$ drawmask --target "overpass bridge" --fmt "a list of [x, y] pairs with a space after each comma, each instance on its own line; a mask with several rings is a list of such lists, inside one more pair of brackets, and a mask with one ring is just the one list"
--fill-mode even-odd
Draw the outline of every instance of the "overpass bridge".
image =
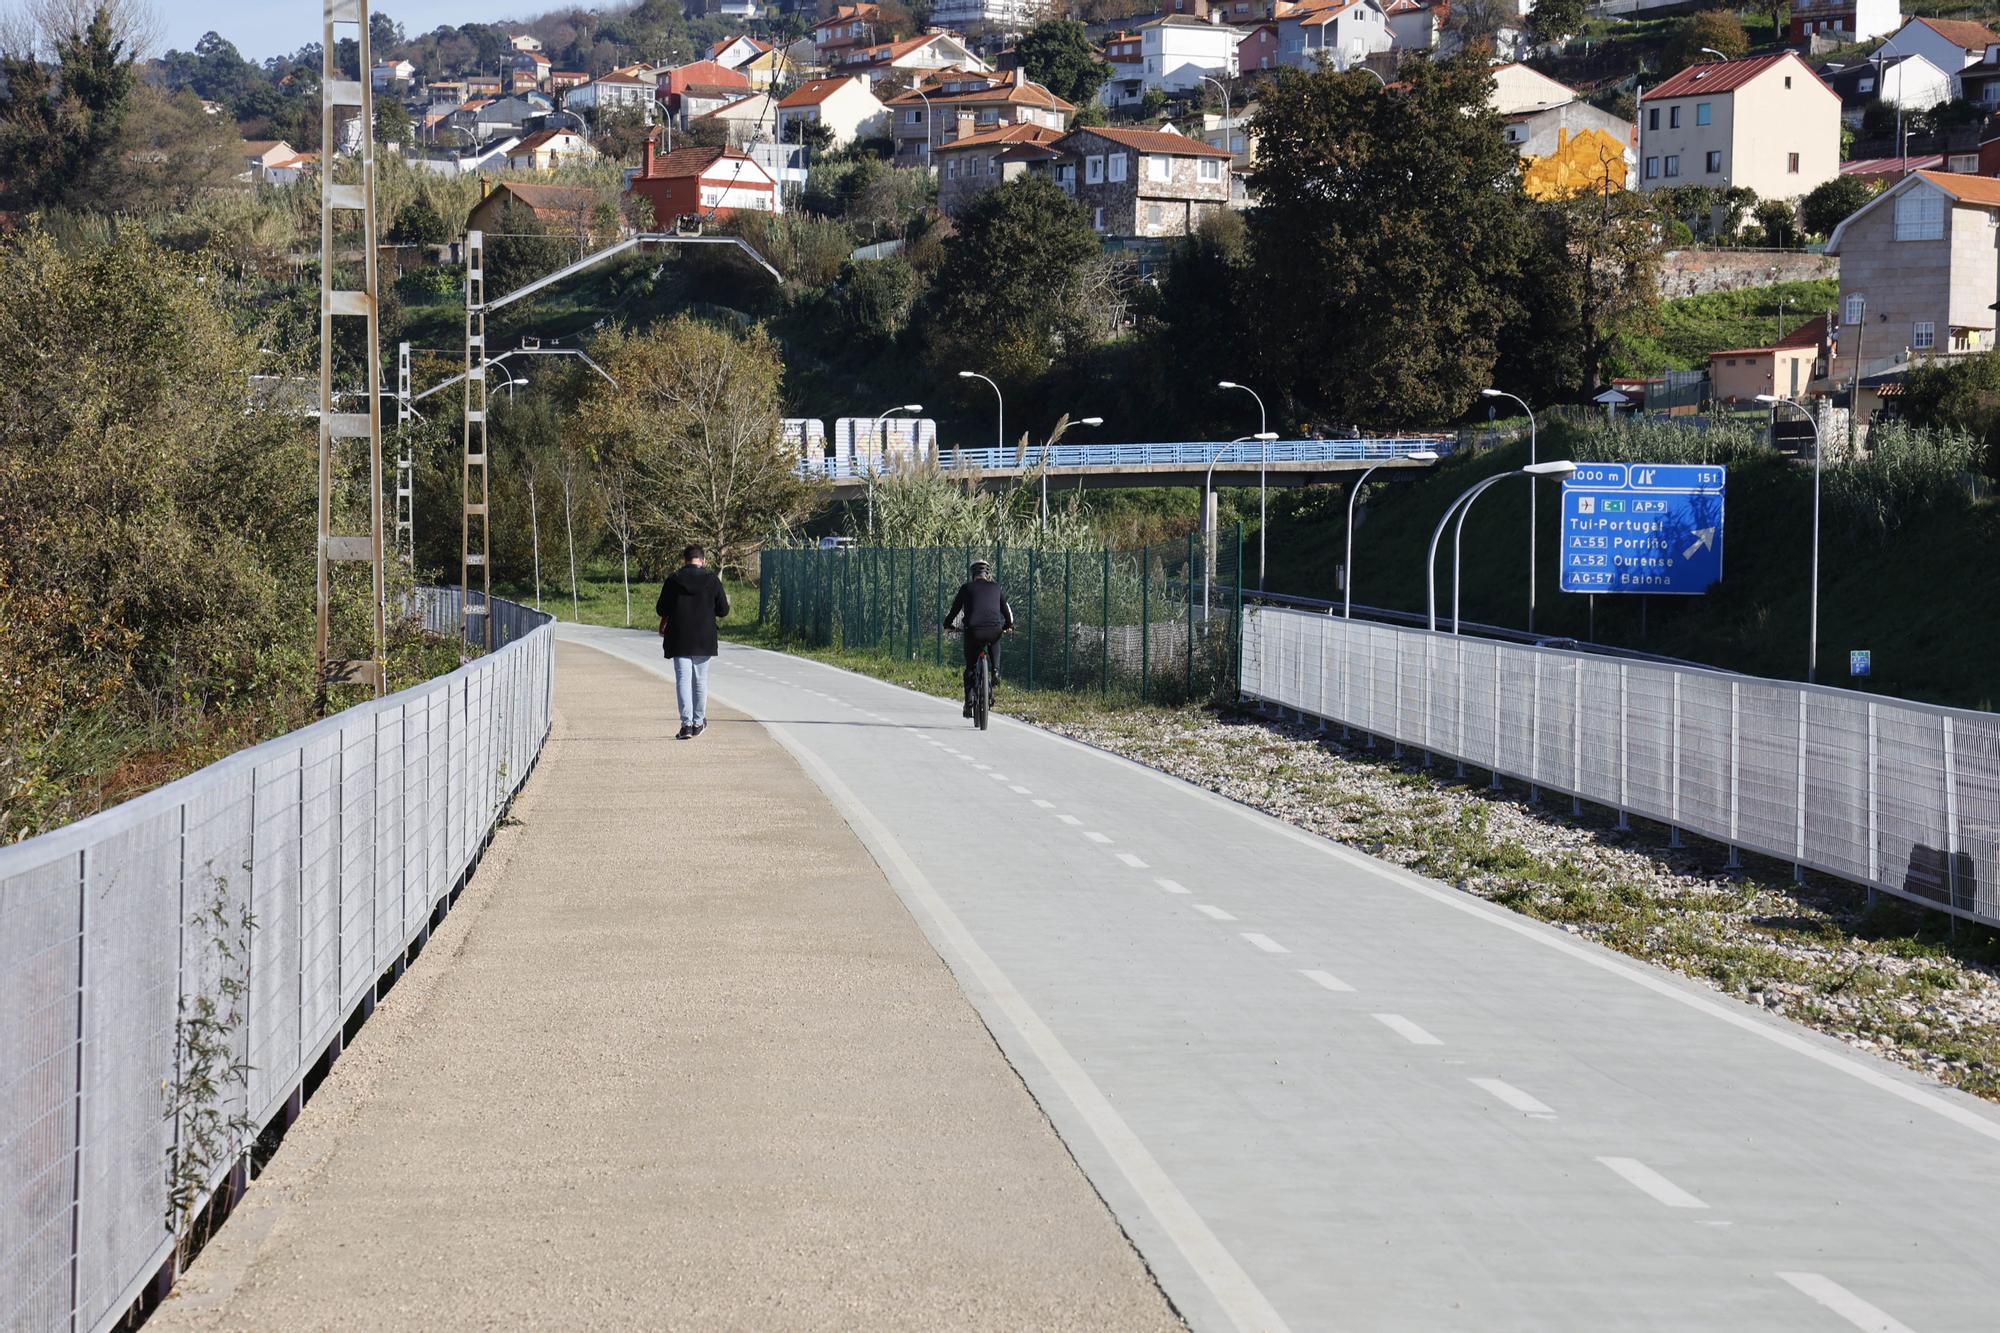
[[1216, 487], [1256, 486], [1261, 474], [1271, 486], [1296, 487], [1336, 482], [1368, 468], [1415, 469], [1428, 464], [1409, 455], [1426, 452], [1442, 456], [1456, 449], [1454, 435], [1332, 440], [1318, 439], [1171, 442], [1114, 444], [1058, 444], [1042, 447], [939, 449], [933, 458], [893, 452], [883, 457], [805, 457], [798, 464], [799, 475], [829, 482], [834, 500], [860, 498], [884, 476], [909, 468], [935, 465], [945, 475], [967, 478], [983, 490], [1004, 490], [1046, 470], [1050, 486], [1090, 489], [1121, 487], [1202, 487], [1211, 474]]

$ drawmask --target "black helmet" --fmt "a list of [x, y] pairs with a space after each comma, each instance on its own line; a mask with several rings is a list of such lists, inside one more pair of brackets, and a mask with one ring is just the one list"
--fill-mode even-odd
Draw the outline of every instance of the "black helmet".
[[968, 573], [975, 577], [991, 574], [991, 563], [984, 559], [975, 559], [968, 565]]

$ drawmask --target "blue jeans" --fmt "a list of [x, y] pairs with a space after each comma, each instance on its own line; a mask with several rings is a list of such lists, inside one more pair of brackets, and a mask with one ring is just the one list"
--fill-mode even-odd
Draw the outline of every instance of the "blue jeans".
[[672, 659], [675, 677], [681, 724], [685, 726], [704, 726], [706, 721], [707, 683], [708, 671], [712, 658], [706, 655], [688, 657], [676, 657]]

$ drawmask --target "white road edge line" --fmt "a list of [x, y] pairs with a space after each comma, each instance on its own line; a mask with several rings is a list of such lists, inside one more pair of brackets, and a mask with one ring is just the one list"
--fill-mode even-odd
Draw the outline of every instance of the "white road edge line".
[[1093, 842], [1100, 844], [1109, 844], [1114, 840], [1100, 832], [1092, 831], [1085, 831], [1084, 836]]
[[1027, 796], [1031, 795], [1031, 789], [1020, 785], [1011, 785], [1010, 790], [1016, 794]]
[[1825, 1276], [1817, 1273], [1780, 1271], [1776, 1276], [1822, 1306], [1845, 1319], [1856, 1327], [1874, 1333], [1914, 1333], [1909, 1327]]
[[1237, 920], [1234, 916], [1221, 908], [1204, 904], [1194, 904], [1196, 910], [1218, 921], [1232, 921]]
[[1706, 1209], [1708, 1205], [1695, 1196], [1682, 1189], [1636, 1159], [1625, 1157], [1600, 1156], [1596, 1160], [1655, 1200], [1669, 1207], [1688, 1209]]
[[1332, 992], [1352, 993], [1355, 988], [1324, 970], [1306, 969], [1300, 971], [1301, 975]]
[[1031, 802], [1038, 807], [1047, 810], [1053, 810], [1054, 806], [1053, 802], [1040, 798], [1036, 798]]
[[1531, 1115], [1544, 1116], [1554, 1116], [1553, 1109], [1531, 1095], [1497, 1078], [1482, 1078], [1475, 1077], [1468, 1079], [1472, 1084], [1512, 1108]]
[[1397, 1014], [1375, 1013], [1372, 1017], [1413, 1044], [1420, 1045], [1443, 1045], [1441, 1040], [1409, 1019]]
[[1161, 878], [1154, 880], [1157, 886], [1169, 893], [1184, 895], [1190, 893], [1189, 889], [1175, 881], [1170, 879]]
[[1129, 852], [1118, 852], [1116, 854], [1119, 860], [1129, 867], [1136, 869], [1143, 869], [1148, 868], [1147, 863], [1139, 857]]
[[1267, 935], [1253, 932], [1242, 932], [1242, 938], [1257, 948], [1268, 953], [1289, 953], [1288, 949]]
[[1065, 814], [1058, 814], [1056, 817], [1065, 824], [1074, 827], [1082, 825], [1081, 819], [1071, 815]]
[[865, 831], [887, 859], [884, 866], [930, 919], [938, 938], [956, 955], [960, 965], [1015, 1029], [1077, 1111], [1170, 1240], [1240, 1333], [1288, 1333], [1287, 1324], [1074, 1057], [980, 946], [892, 834], [816, 754], [779, 725], [765, 721], [766, 730], [800, 761], [858, 831]]

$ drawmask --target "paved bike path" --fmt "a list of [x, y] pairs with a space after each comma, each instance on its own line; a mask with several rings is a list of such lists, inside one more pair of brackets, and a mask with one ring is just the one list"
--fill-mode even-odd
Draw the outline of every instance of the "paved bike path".
[[[714, 693], [779, 737], [863, 838], [1179, 1307], [1198, 1328], [1557, 1330], [1966, 1330], [1992, 1327], [2000, 1276], [1990, 1261], [2000, 1189], [2000, 1116], [1990, 1107], [1674, 977], [1298, 831], [1185, 784], [1005, 718], [976, 734], [951, 704], [797, 658], [728, 646], [714, 667]], [[658, 669], [653, 636], [565, 626], [563, 635]]]

